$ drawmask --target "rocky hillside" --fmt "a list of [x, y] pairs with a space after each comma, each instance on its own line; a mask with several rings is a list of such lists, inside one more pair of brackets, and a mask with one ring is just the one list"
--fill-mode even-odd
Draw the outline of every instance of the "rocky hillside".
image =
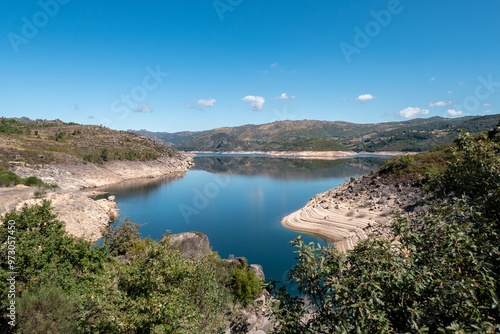
[[416, 119], [407, 121], [367, 124], [357, 124], [345, 122], [316, 121], [312, 120], [294, 121], [282, 121], [260, 125], [247, 125], [236, 127], [228, 127], [198, 132], [180, 132], [176, 133], [150, 132], [144, 130], [136, 131], [143, 135], [161, 140], [180, 150], [187, 151], [210, 151], [217, 152], [240, 151], [338, 151], [345, 150], [374, 152], [389, 151], [411, 151], [416, 152], [425, 151], [435, 146], [450, 143], [456, 136], [460, 128], [472, 133], [476, 133], [494, 128], [498, 121], [500, 115], [489, 115], [487, 116], [473, 116], [449, 119], [440, 117], [434, 117], [426, 119]]
[[26, 180], [31, 179], [38, 180], [39, 187], [10, 184], [8, 179], [3, 180], [2, 184], [12, 187], [0, 187], [0, 216], [15, 208], [20, 208], [25, 204], [38, 204], [45, 200], [50, 200], [56, 212], [66, 223], [66, 229], [69, 234], [89, 240], [95, 241], [101, 238], [103, 229], [108, 225], [110, 217], [116, 214], [116, 205], [113, 198], [97, 200], [90, 199], [95, 193], [91, 188], [118, 183], [130, 179], [160, 177], [164, 175], [183, 175], [192, 165], [192, 157], [178, 153], [163, 143], [128, 132], [111, 130], [103, 127], [43, 120], [15, 119], [0, 118], [0, 172]]
[[7, 161], [25, 162], [31, 164], [44, 164], [52, 162], [63, 163], [85, 162], [101, 164], [108, 161], [120, 160], [127, 161], [142, 161], [151, 160], [162, 157], [172, 157], [176, 155], [173, 149], [153, 139], [140, 136], [132, 132], [118, 131], [99, 126], [87, 125], [81, 125], [74, 123], [67, 123], [57, 120], [50, 121], [44, 120], [9, 119], [0, 118], [0, 158], [4, 166]]

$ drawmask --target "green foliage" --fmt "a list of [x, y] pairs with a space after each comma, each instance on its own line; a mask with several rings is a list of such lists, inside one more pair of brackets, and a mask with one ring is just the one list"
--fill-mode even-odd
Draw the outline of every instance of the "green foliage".
[[[310, 320], [302, 321], [299, 315], [306, 314], [306, 307], [300, 298], [293, 299], [283, 290], [273, 293], [283, 300], [275, 305], [273, 315], [276, 322], [276, 332], [283, 333], [461, 333], [467, 332], [482, 333], [498, 332], [500, 328], [499, 296], [500, 268], [500, 250], [498, 224], [498, 203], [500, 151], [497, 144], [483, 135], [474, 138], [466, 134], [458, 138], [454, 152], [455, 158], [444, 172], [438, 172], [430, 184], [443, 196], [434, 203], [431, 209], [417, 216], [398, 218], [393, 224], [394, 238], [387, 241], [373, 236], [361, 242], [350, 252], [343, 254], [330, 247], [316, 247], [312, 244], [305, 245], [300, 238], [295, 240], [299, 262], [290, 273], [290, 280], [296, 282], [300, 290], [311, 302], [310, 310], [315, 310]], [[409, 161], [397, 160], [400, 165], [408, 165]], [[449, 195], [461, 196], [456, 199]]]
[[452, 195], [460, 197], [465, 195], [473, 201], [475, 206], [488, 217], [500, 221], [500, 142], [492, 141], [485, 133], [474, 137], [466, 133], [459, 136], [455, 142], [456, 146], [452, 151], [454, 159], [450, 161], [449, 165], [443, 175], [437, 177], [432, 180], [430, 186], [434, 191], [446, 196]]
[[109, 249], [111, 255], [124, 255], [135, 245], [136, 249], [138, 246], [134, 244], [137, 242], [140, 237], [140, 234], [138, 230], [141, 224], [135, 222], [131, 222], [128, 218], [121, 219], [118, 217], [113, 217], [110, 222], [105, 231], [103, 235], [104, 239], [104, 243]]
[[109, 160], [109, 150], [107, 148], [103, 148], [100, 155], [100, 158], [105, 162]]
[[[92, 275], [101, 271], [104, 263], [104, 253], [97, 248], [91, 250], [91, 243], [66, 235], [63, 222], [57, 220], [48, 201], [44, 201], [41, 205], [29, 206], [25, 205], [21, 210], [14, 210], [5, 214], [0, 225], [0, 254], [3, 259], [7, 259], [7, 254], [15, 256], [16, 285], [18, 293], [18, 297], [23, 298], [23, 292], [27, 289], [37, 290], [39, 286], [50, 283], [57, 286], [64, 291], [77, 290]], [[8, 289], [7, 279], [12, 276], [8, 273], [14, 271], [9, 266], [8, 261], [2, 261], [0, 268], [0, 307], [5, 310], [9, 302], [7, 297]], [[11, 328], [7, 323], [7, 318], [0, 318], [0, 331], [7, 333]], [[9, 254], [12, 248], [8, 247], [15, 241], [15, 254]]]
[[108, 271], [105, 275], [98, 277], [89, 298], [84, 299], [82, 307], [89, 311], [79, 320], [80, 333], [220, 333], [224, 327], [225, 311], [229, 296], [220, 275], [222, 267], [220, 261], [212, 256], [194, 260], [185, 259], [168, 245], [154, 242], [149, 245], [146, 255], [136, 258], [127, 265], [116, 264], [113, 270]]
[[16, 174], [12, 172], [7, 170], [2, 170], [4, 171], [0, 171], [0, 186], [5, 187], [16, 186], [14, 185], [23, 184], [27, 186], [37, 186], [41, 188], [53, 188], [58, 187], [55, 185], [47, 184], [40, 179], [34, 176], [31, 176], [27, 178], [21, 178]]
[[17, 128], [23, 125], [22, 123], [12, 119], [2, 118], [4, 117], [0, 118], [0, 133], [11, 134], [21, 134], [23, 133], [22, 129]]
[[69, 333], [73, 333], [76, 329], [74, 322], [76, 307], [75, 301], [58, 287], [50, 284], [45, 284], [35, 288], [31, 288], [24, 291], [21, 298], [19, 298], [17, 311], [19, 319], [17, 326], [20, 333], [30, 334], [49, 333], [59, 333], [64, 334]]
[[138, 159], [138, 153], [134, 151], [129, 151], [125, 153], [125, 159], [133, 161]]
[[414, 159], [409, 155], [405, 155], [398, 157], [388, 161], [381, 167], [380, 172], [382, 174], [400, 174], [408, 171], [408, 168], [414, 163]]
[[0, 171], [0, 186], [5, 187], [7, 187], [15, 185], [22, 183], [22, 179], [16, 174], [10, 171], [6, 170], [2, 171]]
[[[48, 201], [44, 201], [41, 205], [25, 206], [20, 210], [14, 210], [6, 214], [0, 227], [0, 255], [5, 259], [9, 250], [7, 239], [15, 237], [16, 296], [18, 317], [15, 329], [7, 324], [9, 318], [0, 317], [0, 331], [7, 334], [16, 331], [22, 333], [222, 333], [226, 323], [226, 313], [232, 298], [230, 288], [231, 276], [225, 264], [215, 254], [196, 259], [186, 259], [167, 242], [161, 243], [146, 239], [137, 239], [137, 225], [126, 220], [122, 225], [116, 224], [108, 231], [114, 243], [108, 243], [109, 248], [117, 255], [126, 251], [129, 256], [126, 260], [122, 257], [115, 258], [105, 251], [106, 247], [91, 247], [90, 243], [66, 235], [63, 223], [57, 220]], [[7, 295], [11, 269], [7, 261], [2, 261], [0, 269], [0, 307], [5, 310], [9, 302]], [[122, 248], [118, 243], [129, 245]]]
[[234, 295], [237, 302], [243, 305], [247, 305], [254, 300], [256, 295], [262, 292], [262, 282], [258, 278], [254, 272], [248, 268], [246, 263], [244, 263], [239, 266], [233, 268], [231, 283], [231, 287]]

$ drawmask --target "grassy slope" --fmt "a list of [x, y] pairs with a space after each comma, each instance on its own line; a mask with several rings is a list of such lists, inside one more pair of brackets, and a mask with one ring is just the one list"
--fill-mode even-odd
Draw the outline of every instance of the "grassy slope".
[[1, 168], [6, 169], [8, 161], [22, 161], [30, 163], [75, 162], [80, 161], [87, 155], [101, 156], [104, 149], [108, 150], [108, 160], [119, 159], [126, 159], [126, 155], [130, 156], [131, 151], [136, 153], [135, 159], [144, 159], [151, 157], [171, 156], [175, 155], [175, 151], [167, 146], [133, 133], [113, 130], [104, 127], [88, 125], [80, 125], [72, 123], [63, 123], [59, 121], [33, 122], [20, 122], [1, 118], [0, 123], [0, 150]]

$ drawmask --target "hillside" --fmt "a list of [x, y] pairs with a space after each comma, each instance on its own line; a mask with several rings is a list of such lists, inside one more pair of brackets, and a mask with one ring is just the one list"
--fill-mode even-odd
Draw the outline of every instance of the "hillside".
[[50, 121], [45, 120], [13, 119], [0, 118], [0, 216], [13, 209], [28, 205], [40, 204], [44, 200], [51, 201], [56, 213], [67, 222], [65, 229], [69, 234], [92, 241], [100, 239], [103, 230], [109, 223], [110, 216], [116, 215], [116, 204], [113, 198], [94, 200], [92, 188], [119, 183], [130, 179], [182, 175], [192, 166], [192, 158], [183, 154], [179, 154], [165, 144], [132, 133], [112, 130], [103, 127], [62, 122], [58, 120]]
[[44, 164], [52, 162], [63, 163], [84, 161], [103, 164], [102, 163], [114, 160], [142, 161], [165, 157], [171, 157], [176, 155], [175, 151], [164, 144], [131, 132], [117, 131], [100, 126], [86, 125], [81, 125], [74, 123], [65, 123], [59, 120], [50, 121], [46, 120], [12, 119], [0, 118], [0, 158], [2, 162], [2, 167], [6, 168], [6, 163], [25, 162], [31, 164]]
[[217, 152], [240, 151], [345, 151], [350, 150], [358, 152], [363, 151], [370, 152], [393, 151], [412, 151], [416, 152], [425, 151], [435, 146], [450, 143], [455, 138], [460, 129], [473, 133], [489, 130], [495, 127], [499, 119], [500, 115], [490, 115], [486, 116], [471, 116], [451, 119], [439, 117], [434, 117], [426, 119], [416, 119], [407, 121], [367, 124], [359, 124], [336, 121], [316, 121], [312, 120], [292, 121], [282, 121], [260, 125], [247, 125], [236, 127], [226, 127], [206, 131], [169, 133], [161, 132], [149, 132], [145, 130], [136, 131], [139, 134], [164, 141], [175, 148], [184, 151], [210, 151]]

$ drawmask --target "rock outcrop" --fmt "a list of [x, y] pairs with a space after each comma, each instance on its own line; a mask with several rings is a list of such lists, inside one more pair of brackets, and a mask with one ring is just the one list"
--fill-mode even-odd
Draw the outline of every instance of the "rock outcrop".
[[204, 234], [200, 232], [185, 232], [183, 233], [175, 234], [167, 236], [162, 238], [161, 242], [169, 242], [172, 246], [180, 251], [183, 257], [187, 259], [192, 258], [198, 258], [206, 256], [210, 254], [211, 250], [209, 241], [208, 237]]
[[353, 248], [359, 240], [365, 239], [369, 234], [376, 233], [386, 237], [390, 235], [390, 224], [393, 211], [412, 212], [420, 210], [424, 204], [425, 195], [420, 187], [410, 181], [403, 182], [392, 177], [384, 177], [377, 175], [371, 175], [362, 177], [333, 189], [317, 195], [310, 200], [305, 207], [283, 218], [282, 224], [291, 229], [302, 232], [321, 235], [333, 240], [336, 248], [342, 252]]

